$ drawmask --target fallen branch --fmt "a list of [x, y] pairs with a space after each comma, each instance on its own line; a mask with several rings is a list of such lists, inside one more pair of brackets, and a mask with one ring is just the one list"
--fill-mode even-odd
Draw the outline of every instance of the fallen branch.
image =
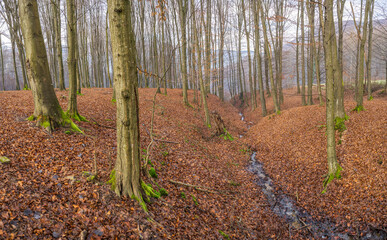
[[115, 129], [117, 128], [113, 127], [104, 125], [98, 123], [94, 118], [90, 118], [90, 120], [92, 120], [95, 125], [106, 128], [111, 129], [117, 130]]
[[217, 193], [224, 194], [228, 195], [228, 193], [234, 193], [236, 192], [225, 190], [218, 190], [203, 186], [194, 185], [177, 181], [171, 180], [169, 180], [170, 182], [178, 185], [182, 185], [187, 187], [191, 187], [199, 191], [207, 192], [212, 193]]
[[198, 186], [185, 183], [172, 180], [168, 180], [172, 183], [185, 186], [194, 188], [194, 189], [205, 192], [214, 193], [220, 193], [216, 190], [213, 190], [202, 186]]
[[144, 124], [142, 124], [144, 127], [149, 136], [154, 139], [153, 140], [153, 141], [162, 142], [168, 143], [179, 144], [178, 142], [171, 141], [159, 139], [153, 138], [151, 135], [149, 131]]

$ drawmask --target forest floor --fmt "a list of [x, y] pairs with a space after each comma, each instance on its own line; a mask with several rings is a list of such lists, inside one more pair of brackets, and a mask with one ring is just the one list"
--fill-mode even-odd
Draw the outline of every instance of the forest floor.
[[[365, 101], [366, 111], [358, 113], [349, 112], [356, 105], [349, 99], [346, 104], [350, 118], [346, 123], [347, 128], [338, 147], [338, 159], [343, 169], [341, 180], [334, 180], [328, 187], [327, 193], [321, 195], [323, 176], [326, 172], [325, 136], [323, 128], [326, 108], [315, 105], [302, 108], [300, 98], [291, 90], [285, 91], [285, 104], [281, 115], [260, 117], [260, 108], [254, 112], [244, 109], [246, 122], [241, 121], [240, 111], [229, 103], [222, 103], [217, 97], [210, 95], [207, 100], [210, 110], [220, 114], [228, 131], [234, 139], [226, 139], [214, 135], [214, 128], [208, 129], [204, 123], [204, 114], [197, 104], [187, 107], [182, 104], [182, 90], [168, 90], [168, 96], [158, 94], [156, 99], [153, 135], [156, 140], [148, 154], [158, 176], [152, 186], [166, 189], [168, 194], [147, 204], [149, 214], [145, 213], [137, 203], [128, 198], [117, 198], [107, 183], [116, 158], [115, 105], [111, 100], [112, 89], [83, 89], [83, 95], [78, 97], [79, 112], [91, 122], [77, 122], [86, 134], [68, 134], [64, 128], [51, 134], [25, 120], [33, 111], [33, 101], [31, 91], [0, 92], [0, 156], [7, 156], [12, 162], [0, 165], [0, 239], [48, 239], [52, 238], [75, 239], [82, 235], [89, 239], [107, 239], [115, 237], [122, 239], [295, 239], [314, 238], [308, 227], [293, 227], [273, 212], [262, 189], [256, 184], [256, 177], [249, 169], [251, 151], [257, 151], [257, 157], [278, 188], [292, 198], [315, 218], [321, 220], [328, 219], [336, 224], [339, 231], [361, 238], [371, 228], [382, 230], [387, 228], [386, 196], [387, 182], [386, 166], [387, 148], [387, 97], [377, 97], [372, 101]], [[143, 156], [148, 155], [147, 148], [151, 140], [150, 135], [153, 98], [156, 89], [139, 89], [141, 149]], [[67, 106], [67, 92], [58, 91], [57, 96], [63, 108]], [[97, 162], [98, 180], [87, 181], [87, 174], [94, 171], [94, 162]], [[176, 182], [200, 186], [196, 189]], [[193, 92], [189, 92], [189, 101], [193, 102]], [[269, 97], [268, 108], [272, 108]]]

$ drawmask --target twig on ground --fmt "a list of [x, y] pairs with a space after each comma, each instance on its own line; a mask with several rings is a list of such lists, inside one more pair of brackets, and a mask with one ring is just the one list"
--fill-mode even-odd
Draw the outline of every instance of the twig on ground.
[[229, 191], [225, 191], [213, 189], [203, 186], [194, 185], [177, 181], [171, 180], [169, 180], [170, 182], [178, 185], [182, 185], [187, 187], [191, 187], [199, 191], [207, 192], [212, 193], [217, 193], [226, 194], [226, 192], [233, 193], [235, 192]]
[[111, 129], [117, 130], [115, 129], [117, 128], [113, 127], [104, 125], [98, 123], [94, 118], [90, 118], [90, 120], [92, 120], [95, 125], [106, 128]]

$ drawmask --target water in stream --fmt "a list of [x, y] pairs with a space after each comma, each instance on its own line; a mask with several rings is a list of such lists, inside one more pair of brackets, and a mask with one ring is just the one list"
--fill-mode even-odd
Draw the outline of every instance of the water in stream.
[[362, 237], [352, 236], [346, 233], [342, 233], [338, 231], [335, 225], [327, 220], [325, 221], [318, 221], [312, 218], [312, 216], [305, 210], [297, 206], [293, 200], [281, 191], [275, 190], [276, 188], [272, 180], [265, 172], [263, 168], [263, 164], [256, 159], [256, 152], [254, 152], [251, 157], [251, 163], [248, 169], [258, 177], [257, 183], [261, 188], [263, 192], [266, 196], [269, 204], [272, 210], [276, 215], [286, 219], [287, 222], [295, 229], [308, 228], [310, 233], [314, 238], [321, 239], [342, 239], [349, 240], [353, 239], [374, 240], [380, 240], [387, 239], [387, 234], [384, 232], [376, 229], [370, 231]]
[[[371, 240], [382, 240], [387, 239], [387, 233], [376, 229], [370, 229], [363, 237], [353, 236], [346, 233], [339, 232], [334, 223], [327, 220], [323, 221], [318, 221], [312, 218], [312, 216], [304, 209], [296, 205], [293, 199], [292, 199], [280, 190], [276, 190], [276, 187], [272, 180], [265, 172], [262, 163], [256, 159], [257, 154], [255, 151], [251, 156], [251, 161], [248, 170], [254, 173], [258, 178], [257, 183], [261, 188], [266, 197], [271, 209], [276, 215], [285, 219], [293, 229], [307, 228], [313, 238], [318, 239], [341, 239], [350, 240], [354, 239]], [[242, 113], [240, 113], [241, 121], [245, 122], [245, 119]], [[243, 138], [243, 135], [239, 136]]]

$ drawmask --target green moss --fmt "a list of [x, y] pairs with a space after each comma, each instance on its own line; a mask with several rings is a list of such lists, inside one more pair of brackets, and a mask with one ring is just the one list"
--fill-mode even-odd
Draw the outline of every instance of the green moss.
[[372, 101], [373, 100], [373, 96], [372, 95], [367, 99], [370, 101]]
[[336, 178], [337, 179], [341, 179], [341, 174], [342, 168], [339, 164], [336, 171], [337, 172], [327, 175], [323, 183], [323, 188], [324, 188], [322, 192], [322, 194], [326, 193], [327, 188], [328, 184]]
[[349, 118], [348, 115], [344, 115], [346, 116], [342, 118], [338, 117], [335, 118], [335, 130], [339, 131], [341, 133], [345, 131], [347, 129], [345, 125], [345, 120], [346, 122]]
[[149, 202], [149, 197], [160, 198], [160, 193], [156, 191], [155, 190], [152, 186], [147, 184], [143, 181], [141, 179], [141, 186], [144, 191], [146, 195], [147, 197], [148, 195], [148, 200]]
[[154, 178], [158, 178], [158, 176], [155, 169], [152, 167], [149, 169], [149, 172], [150, 176]]
[[0, 156], [0, 163], [9, 163], [10, 161], [10, 159], [4, 156]]
[[107, 184], [111, 185], [111, 190], [113, 190], [114, 191], [116, 187], [116, 171], [113, 169], [110, 174], [109, 179], [107, 183]]
[[365, 111], [365, 109], [363, 105], [359, 105], [355, 107], [352, 111], [358, 112], [363, 111]]
[[113, 98], [111, 101], [112, 103], [116, 103], [116, 99]]
[[83, 121], [84, 122], [89, 122], [86, 118], [82, 116], [78, 113], [71, 114], [67, 111], [65, 114], [68, 118], [73, 119], [79, 122]]
[[220, 230], [218, 232], [225, 238], [228, 240], [230, 240], [230, 239], [229, 235]]
[[186, 197], [185, 193], [183, 192], [180, 193], [180, 194], [183, 199], [187, 198]]
[[95, 175], [89, 175], [91, 176], [87, 177], [87, 181], [90, 181], [91, 182], [97, 179], [97, 176]]
[[29, 121], [33, 121], [37, 118], [33, 115], [30, 116], [25, 120]]
[[137, 201], [145, 212], [148, 212], [146, 204], [141, 196], [140, 199], [134, 195], [132, 195], [131, 198]]
[[61, 117], [63, 121], [62, 125], [65, 126], [70, 126], [70, 127], [73, 131], [78, 132], [82, 134], [85, 134], [80, 129], [71, 119], [64, 111], [61, 111]]
[[64, 133], [68, 135], [71, 135], [73, 132], [69, 130], [66, 130]]
[[279, 115], [281, 114], [281, 111], [277, 111], [276, 114]]
[[[153, 167], [154, 167], [154, 164], [152, 163], [150, 159], [147, 161], [147, 164]], [[145, 159], [145, 157], [147, 156], [143, 155], [144, 159]]]
[[51, 127], [51, 126], [50, 122], [46, 120], [47, 121], [42, 121], [40, 124], [42, 127], [47, 129]]
[[166, 189], [162, 188], [160, 188], [159, 191], [161, 196], [168, 196], [168, 193]]
[[85, 95], [81, 93], [82, 92], [77, 91], [77, 95], [81, 96]]
[[198, 206], [199, 204], [196, 198], [192, 193], [191, 195], [192, 199], [195, 205]]
[[169, 153], [168, 151], [164, 151], [163, 153], [162, 151], [162, 155], [165, 157], [166, 157], [170, 154]]

